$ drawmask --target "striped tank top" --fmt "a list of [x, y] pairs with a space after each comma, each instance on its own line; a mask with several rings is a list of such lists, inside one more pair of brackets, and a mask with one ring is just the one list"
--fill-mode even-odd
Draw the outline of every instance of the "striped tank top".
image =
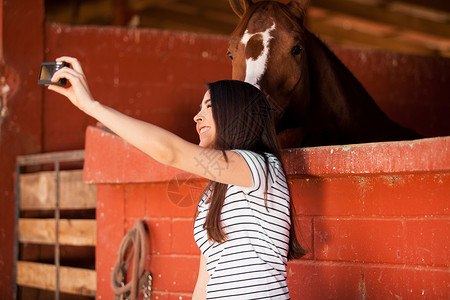
[[[249, 188], [231, 185], [228, 186], [221, 215], [222, 226], [227, 236], [227, 240], [220, 244], [209, 241], [207, 237], [207, 233], [203, 226], [209, 207], [209, 203], [205, 203], [211, 193], [206, 190], [198, 206], [198, 213], [194, 225], [194, 239], [207, 261], [207, 270], [210, 276], [207, 288], [207, 299], [290, 299], [286, 279], [286, 271], [290, 224], [289, 195], [286, 178], [280, 163], [276, 157], [270, 154], [266, 154], [269, 160], [269, 172], [267, 173], [264, 157], [251, 151], [233, 150], [244, 158], [250, 168], [253, 179], [253, 186]], [[265, 206], [264, 195], [266, 188], [266, 174], [268, 174], [267, 189], [267, 207]]]

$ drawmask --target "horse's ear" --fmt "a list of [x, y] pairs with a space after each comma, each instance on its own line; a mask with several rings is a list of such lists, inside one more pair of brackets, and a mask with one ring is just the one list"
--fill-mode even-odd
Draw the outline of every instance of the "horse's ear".
[[229, 0], [229, 3], [234, 12], [241, 18], [249, 7], [254, 4], [253, 3], [252, 0]]
[[298, 17], [299, 20], [304, 20], [305, 15], [306, 17], [306, 12], [308, 5], [309, 7], [310, 0], [293, 0], [288, 3], [289, 10], [290, 9], [293, 13], [294, 15]]

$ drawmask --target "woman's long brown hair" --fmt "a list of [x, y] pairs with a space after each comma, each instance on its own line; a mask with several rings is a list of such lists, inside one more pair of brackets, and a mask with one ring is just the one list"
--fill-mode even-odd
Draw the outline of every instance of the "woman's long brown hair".
[[[216, 136], [214, 148], [222, 151], [227, 161], [225, 150], [239, 149], [251, 151], [263, 155], [268, 173], [268, 159], [265, 153], [269, 153], [278, 158], [284, 170], [281, 158], [281, 152], [275, 129], [272, 110], [269, 103], [263, 93], [252, 85], [241, 81], [231, 80], [222, 80], [213, 83], [209, 83], [208, 88], [210, 92], [213, 117], [216, 125]], [[211, 190], [211, 196], [207, 201], [211, 204], [204, 224], [209, 239], [218, 243], [226, 241], [227, 237], [221, 225], [221, 213], [228, 185], [211, 181], [204, 191]], [[301, 246], [297, 239], [295, 228], [296, 227], [295, 210], [291, 200], [290, 203], [290, 217], [291, 221], [288, 259], [299, 258], [307, 253]], [[265, 175], [267, 182], [268, 174]]]

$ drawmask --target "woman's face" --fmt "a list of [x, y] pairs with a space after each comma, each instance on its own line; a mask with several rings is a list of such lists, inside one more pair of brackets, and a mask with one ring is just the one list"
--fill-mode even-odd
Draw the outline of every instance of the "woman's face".
[[206, 147], [212, 147], [214, 143], [216, 135], [216, 127], [215, 122], [213, 118], [211, 102], [209, 90], [205, 94], [200, 107], [200, 111], [198, 113], [194, 118], [194, 120], [196, 123], [196, 129], [200, 139], [199, 146]]

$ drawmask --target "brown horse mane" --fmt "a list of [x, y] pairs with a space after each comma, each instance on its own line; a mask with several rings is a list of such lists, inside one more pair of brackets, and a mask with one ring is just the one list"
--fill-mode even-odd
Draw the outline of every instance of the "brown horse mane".
[[[305, 30], [308, 32], [308, 39], [316, 39], [317, 44], [324, 53], [330, 62], [330, 63], [335, 65], [336, 69], [343, 71], [349, 78], [357, 82], [360, 82], [354, 75], [336, 55], [330, 48], [325, 41], [322, 40], [319, 36], [309, 30]], [[371, 95], [367, 91], [362, 84], [356, 85], [362, 90], [367, 97], [373, 99]], [[311, 51], [308, 46], [305, 52]], [[312, 58], [308, 55], [308, 61]]]

